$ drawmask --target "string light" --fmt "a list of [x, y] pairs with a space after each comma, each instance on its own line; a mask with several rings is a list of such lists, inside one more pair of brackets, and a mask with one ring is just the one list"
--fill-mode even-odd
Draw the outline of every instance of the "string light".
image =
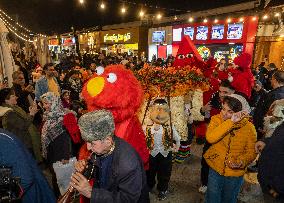
[[254, 21], [256, 21], [257, 17], [254, 16], [252, 19]]
[[103, 3], [101, 3], [100, 7], [101, 9], [105, 9], [105, 4]]
[[[32, 42], [34, 41], [29, 39], [28, 40], [28, 36], [21, 33], [22, 34], [18, 34], [15, 29], [15, 28], [11, 26], [11, 28], [8, 23], [5, 19], [0, 18], [0, 20], [2, 20], [4, 24], [7, 28], [8, 30], [14, 34], [19, 38], [27, 42], [33, 43]], [[21, 36], [22, 35], [24, 36]]]
[[123, 14], [126, 13], [126, 9], [127, 8], [123, 7], [122, 6], [121, 11]]
[[80, 5], [81, 4], [84, 4], [84, 0], [79, 0]]
[[157, 19], [161, 19], [162, 17], [163, 16], [159, 13], [157, 16]]
[[139, 16], [142, 17], [143, 17], [145, 13], [144, 12], [142, 9], [139, 13]]
[[[22, 33], [22, 31], [20, 35], [24, 36], [28, 38], [29, 37], [28, 35], [38, 35], [42, 37], [47, 37], [46, 35], [38, 34], [37, 34], [34, 32], [33, 32], [29, 29], [25, 27], [19, 23], [17, 22], [13, 19], [7, 14], [2, 10], [0, 9], [0, 16], [2, 20], [3, 21], [8, 25], [6, 26], [10, 26], [10, 28], [16, 31], [20, 30], [24, 30], [24, 31], [29, 33], [26, 35]], [[16, 23], [15, 24], [15, 25], [14, 27], [10, 22], [12, 22]], [[8, 19], [9, 20], [4, 19], [6, 18], [5, 17]], [[1, 15], [2, 12], [3, 15]], [[7, 20], [11, 21], [9, 22], [7, 22], [9, 21]], [[18, 28], [15, 27], [18, 26]]]
[[190, 17], [188, 20], [189, 22], [193, 22], [194, 21], [193, 17]]
[[263, 17], [264, 20], [268, 19], [268, 15], [266, 13]]

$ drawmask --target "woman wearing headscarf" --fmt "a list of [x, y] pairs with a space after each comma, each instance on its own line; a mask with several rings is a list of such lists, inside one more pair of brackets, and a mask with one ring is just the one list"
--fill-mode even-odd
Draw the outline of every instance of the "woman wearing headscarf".
[[211, 146], [204, 155], [204, 157], [210, 168], [209, 171], [208, 183], [206, 195], [206, 203], [237, 203], [237, 197], [243, 182], [243, 175], [245, 174], [246, 168], [256, 157], [254, 147], [256, 140], [256, 132], [254, 126], [248, 119], [249, 105], [243, 97], [232, 93], [230, 96], [226, 96], [223, 101], [221, 113], [212, 117], [207, 130], [206, 137], [207, 141], [213, 145]]
[[48, 92], [41, 96], [41, 100], [43, 104], [43, 107], [45, 110], [43, 118], [44, 123], [42, 129], [41, 139], [42, 145], [42, 152], [43, 156], [47, 161], [51, 170], [53, 177], [53, 185], [55, 189], [56, 195], [59, 195], [59, 191], [56, 182], [56, 178], [52, 168], [52, 164], [58, 161], [64, 161], [68, 160], [75, 155], [73, 150], [72, 143], [80, 143], [80, 133], [79, 128], [77, 124], [77, 120], [74, 112], [63, 108], [62, 103], [60, 97], [56, 95], [52, 92]]

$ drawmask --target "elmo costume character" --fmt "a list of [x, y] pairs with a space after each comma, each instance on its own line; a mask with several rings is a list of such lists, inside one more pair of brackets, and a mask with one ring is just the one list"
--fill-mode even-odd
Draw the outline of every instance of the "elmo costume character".
[[138, 81], [130, 70], [125, 69], [123, 65], [113, 65], [105, 68], [101, 67], [97, 67], [97, 74], [90, 78], [85, 84], [82, 91], [82, 94], [87, 104], [89, 112], [90, 111], [101, 109], [106, 109], [112, 112], [115, 120], [115, 135], [124, 139], [136, 149], [145, 164], [145, 168], [147, 168], [149, 156], [149, 152], [146, 145], [145, 136], [141, 125], [136, 114], [143, 100], [143, 90]]
[[251, 55], [247, 53], [242, 53], [242, 54], [234, 59], [234, 64], [238, 66], [232, 73], [231, 71], [231, 75], [229, 78], [233, 87], [234, 87], [237, 92], [242, 93], [248, 100], [251, 96], [251, 94], [252, 88], [254, 84], [254, 80], [253, 75], [251, 71], [250, 66], [252, 59]]

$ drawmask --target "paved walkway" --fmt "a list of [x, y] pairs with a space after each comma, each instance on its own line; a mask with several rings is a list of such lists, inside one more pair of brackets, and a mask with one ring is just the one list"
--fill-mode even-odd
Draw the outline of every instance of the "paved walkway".
[[[198, 189], [200, 185], [200, 169], [201, 167], [200, 162], [202, 153], [202, 149], [203, 145], [193, 144], [191, 151], [192, 155], [184, 163], [180, 164], [174, 164], [173, 167], [172, 177], [171, 178], [169, 192], [170, 192], [167, 199], [163, 201], [158, 201], [156, 194], [150, 194], [151, 203], [156, 203], [160, 202], [167, 203], [200, 203], [204, 202], [204, 195], [198, 192]], [[243, 187], [240, 195], [239, 196], [239, 203], [263, 203], [262, 195], [260, 190], [259, 185], [253, 185], [246, 182]], [[154, 192], [157, 193], [157, 191]]]

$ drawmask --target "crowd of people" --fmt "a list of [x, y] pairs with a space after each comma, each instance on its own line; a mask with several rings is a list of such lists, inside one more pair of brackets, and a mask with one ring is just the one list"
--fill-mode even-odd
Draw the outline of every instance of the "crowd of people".
[[[101, 53], [96, 55], [85, 54], [81, 57], [75, 56], [62, 56], [59, 64], [48, 63], [42, 66], [32, 57], [28, 62], [22, 54], [13, 53], [16, 63], [20, 68], [13, 73], [13, 86], [8, 88], [5, 84], [1, 84], [0, 97], [0, 124], [1, 128], [0, 145], [0, 162], [16, 169], [14, 175], [22, 177], [21, 183], [23, 202], [54, 202], [61, 194], [58, 186], [53, 164], [58, 161], [65, 163], [72, 157], [79, 157], [81, 147], [86, 141], [88, 150], [97, 155], [96, 161], [98, 171], [94, 185], [90, 185], [86, 177], [82, 176], [87, 164], [87, 160], [78, 161], [75, 166], [77, 172], [72, 175], [70, 184], [84, 196], [94, 202], [149, 202], [149, 193], [155, 188], [157, 175], [158, 200], [163, 200], [167, 198], [168, 186], [170, 180], [172, 163], [172, 153], [178, 151], [180, 144], [180, 139], [175, 129], [171, 128], [174, 135], [166, 146], [165, 141], [163, 117], [156, 115], [157, 121], [151, 129], [144, 126], [148, 148], [150, 152], [150, 165], [146, 168], [137, 152], [124, 140], [115, 136], [114, 121], [113, 115], [107, 110], [88, 111], [81, 93], [84, 85], [94, 74], [100, 74], [100, 68], [115, 64], [123, 64], [128, 70], [135, 71], [141, 69], [148, 63], [156, 66], [171, 67], [174, 60], [172, 56], [165, 60], [153, 58], [150, 63], [144, 57], [129, 56], [125, 54], [112, 54], [107, 56]], [[212, 67], [208, 78], [212, 85], [211, 89], [203, 94], [203, 107], [199, 110], [206, 120], [200, 123], [188, 118], [189, 136], [192, 136], [194, 127], [197, 139], [204, 143], [201, 165], [201, 186], [198, 191], [206, 194], [205, 202], [210, 203], [236, 202], [243, 182], [243, 177], [248, 167], [256, 158], [260, 154], [257, 164], [251, 168], [257, 168], [259, 182], [267, 202], [283, 201], [284, 191], [284, 148], [284, 72], [280, 70], [271, 62], [266, 68], [264, 63], [251, 70], [249, 56], [243, 55], [229, 64], [223, 59], [217, 64]], [[170, 112], [166, 100], [157, 100], [152, 104], [159, 106], [157, 112], [166, 114]], [[39, 168], [48, 168], [52, 176], [52, 191], [41, 173]], [[15, 165], [19, 160], [25, 166]], [[34, 175], [22, 172], [26, 170]], [[186, 108], [189, 114], [192, 109]], [[151, 136], [148, 140], [147, 133]]]

